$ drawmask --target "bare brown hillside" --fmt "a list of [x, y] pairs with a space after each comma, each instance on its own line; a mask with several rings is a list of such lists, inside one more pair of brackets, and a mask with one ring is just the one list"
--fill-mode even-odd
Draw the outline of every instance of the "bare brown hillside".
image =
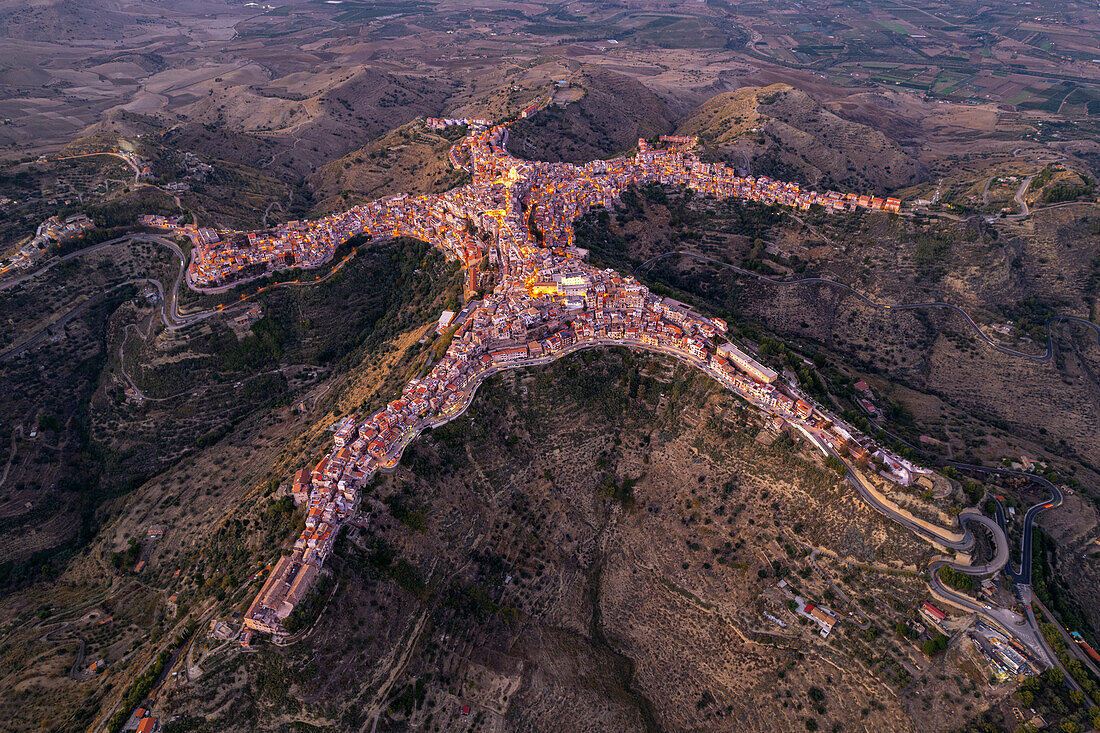
[[678, 133], [700, 136], [701, 140], [735, 165], [751, 167], [751, 173], [799, 181], [818, 187], [883, 193], [924, 180], [927, 176], [925, 167], [879, 130], [844, 118], [822, 106], [806, 93], [785, 84], [774, 84], [766, 87], [747, 87], [713, 97], [677, 126]]
[[223, 77], [209, 83], [206, 95], [178, 110], [179, 114], [189, 120], [262, 138], [271, 138], [281, 146], [281, 163], [292, 167], [302, 174], [309, 174], [322, 162], [338, 157], [416, 116], [438, 113], [449, 86], [433, 79], [384, 73], [370, 68], [352, 68], [333, 72], [326, 78], [287, 76], [272, 84], [262, 83], [250, 76], [242, 78], [237, 84], [227, 85]]
[[517, 156], [534, 160], [563, 161], [580, 163], [597, 158], [608, 157], [635, 147], [638, 137], [649, 137], [670, 132], [673, 126], [673, 114], [664, 101], [634, 78], [596, 67], [585, 67], [570, 80], [584, 90], [583, 98], [564, 107], [552, 106], [531, 118], [514, 125], [508, 147]]
[[421, 122], [413, 122], [383, 135], [364, 146], [320, 168], [309, 180], [318, 211], [331, 211], [396, 193], [419, 194], [446, 190], [464, 181], [465, 173], [451, 167], [446, 154], [453, 140], [428, 131]]
[[829, 597], [807, 560], [811, 544], [854, 562], [847, 578], [872, 577], [889, 603], [867, 601], [882, 629], [926, 591], [912, 572], [928, 549], [871, 511], [837, 480], [776, 436], [762, 431], [759, 419], [699, 373], [663, 360], [611, 350], [576, 355], [548, 367], [492, 378], [467, 414], [414, 444], [397, 474], [380, 482], [367, 500], [369, 530], [351, 530], [334, 565], [333, 596], [313, 629], [294, 645], [249, 655], [228, 649], [210, 661], [201, 680], [177, 686], [164, 697], [166, 707], [209, 729], [268, 728], [298, 720], [323, 727], [382, 728], [453, 729], [463, 724], [463, 705], [490, 730], [557, 730], [569, 718], [568, 730], [794, 730], [811, 725], [914, 730], [922, 728], [906, 709], [904, 665], [913, 664], [908, 646], [843, 623], [828, 641], [791, 615], [779, 579], [808, 597]]

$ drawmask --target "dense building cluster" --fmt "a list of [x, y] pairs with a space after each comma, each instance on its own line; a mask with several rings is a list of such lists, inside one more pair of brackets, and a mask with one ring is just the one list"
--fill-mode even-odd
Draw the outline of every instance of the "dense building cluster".
[[468, 264], [483, 257], [484, 243], [472, 235], [465, 213], [465, 199], [460, 188], [440, 196], [409, 197], [403, 194], [394, 195], [315, 221], [290, 221], [268, 230], [218, 232], [211, 229], [179, 224], [159, 217], [145, 217], [142, 223], [159, 228], [165, 228], [191, 239], [194, 249], [187, 275], [189, 284], [197, 288], [210, 288], [289, 267], [315, 268], [328, 261], [340, 245], [356, 235], [371, 237], [411, 236], [433, 242]]
[[[835, 199], [763, 178], [739, 178], [728, 168], [700, 163], [690, 151], [694, 138], [668, 138], [669, 147], [653, 150], [642, 140], [636, 157], [594, 161], [584, 165], [522, 161], [505, 152], [506, 126], [470, 133], [451, 150], [451, 159], [472, 173], [473, 183], [437, 196], [393, 196], [317, 222], [293, 222], [268, 233], [235, 234], [204, 248], [191, 273], [197, 282], [219, 282], [240, 262], [263, 262], [277, 256], [312, 265], [326, 257], [339, 242], [356, 233], [410, 235], [438, 244], [469, 264], [486, 255], [501, 274], [494, 291], [465, 310], [445, 354], [426, 376], [409, 382], [399, 397], [371, 416], [346, 418], [337, 428], [332, 450], [311, 471], [303, 469], [295, 476], [291, 492], [296, 502], [307, 506], [307, 522], [291, 553], [280, 560], [246, 614], [247, 627], [274, 634], [284, 633], [284, 623], [315, 580], [341, 525], [356, 513], [361, 491], [377, 471], [394, 468], [406, 446], [424, 429], [442, 424], [463, 412], [483, 378], [504, 368], [542, 363], [584, 347], [619, 344], [666, 353], [699, 367], [762, 409], [780, 418], [803, 422], [820, 438], [831, 426], [793, 386], [780, 384], [776, 373], [725, 339], [726, 324], [669, 298], [659, 297], [633, 278], [585, 263], [583, 250], [574, 247], [572, 222], [594, 206], [610, 206], [627, 186], [652, 182], [687, 185], [714, 193], [799, 205]], [[835, 209], [860, 205], [837, 194]]]
[[[1036, 673], [1036, 669], [1027, 651], [1017, 640], [1002, 633], [980, 621], [966, 634], [980, 658], [984, 660], [998, 680], [1012, 678], [1021, 679], [1026, 676]], [[942, 612], [939, 612], [940, 619], [942, 622]], [[931, 604], [925, 604], [926, 609]]]
[[[201, 228], [150, 215], [144, 223], [191, 238], [195, 251], [187, 274], [190, 285], [200, 288], [214, 287], [288, 267], [314, 268], [329, 260], [339, 245], [358, 234], [370, 237], [411, 236], [436, 244], [468, 265], [480, 259], [495, 240], [518, 241], [529, 230], [537, 244], [553, 249], [573, 246], [573, 220], [595, 206], [610, 206], [626, 186], [651, 183], [686, 186], [719, 198], [731, 197], [805, 209], [817, 204], [832, 212], [861, 209], [899, 211], [898, 199], [806, 190], [796, 183], [777, 181], [764, 177], [740, 176], [727, 165], [702, 163], [694, 153], [694, 137], [663, 136], [666, 147], [653, 148], [642, 139], [634, 157], [592, 161], [582, 166], [560, 163], [541, 163], [518, 160], [503, 151], [508, 132], [505, 126], [486, 128], [482, 119], [433, 118], [434, 125], [469, 124], [474, 131], [448, 151], [451, 164], [471, 171], [474, 182], [442, 194], [418, 196], [394, 195], [313, 221], [290, 221], [270, 229], [245, 232]], [[509, 206], [518, 195], [524, 206]]]
[[425, 124], [428, 129], [439, 131], [454, 126], [463, 126], [483, 129], [491, 126], [493, 122], [484, 118], [445, 118], [429, 117], [425, 119]]

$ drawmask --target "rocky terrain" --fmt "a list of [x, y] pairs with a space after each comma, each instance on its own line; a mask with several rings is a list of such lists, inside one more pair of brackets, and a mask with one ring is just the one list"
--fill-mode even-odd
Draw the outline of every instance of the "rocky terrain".
[[[584, 730], [637, 729], [773, 730], [807, 725], [921, 730], [922, 715], [906, 709], [907, 668], [917, 670], [904, 643], [868, 643], [923, 594], [912, 573], [929, 551], [874, 514], [808, 456], [763, 430], [758, 418], [703, 377], [666, 362], [615, 350], [572, 357], [545, 369], [494, 378], [465, 417], [434, 432], [407, 455], [400, 470], [373, 487], [367, 530], [352, 530], [338, 552], [331, 600], [320, 620], [284, 649], [264, 648], [257, 656], [224, 652], [199, 681], [168, 694], [173, 708], [189, 715], [188, 730], [265, 726], [292, 720], [357, 728], [380, 716], [385, 725], [447, 729], [462, 725], [464, 704], [486, 729], [553, 729], [568, 715]], [[843, 621], [827, 641], [798, 623], [785, 605], [776, 581], [841, 602], [822, 586], [807, 559], [811, 547], [847, 563], [847, 577], [865, 567], [898, 609], [869, 599], [840, 609], [870, 609], [880, 626], [871, 634]], [[786, 620], [783, 629], [764, 613]]]
[[783, 180], [795, 180], [816, 188], [875, 192], [881, 194], [918, 183], [928, 177], [925, 167], [895, 142], [878, 129], [843, 117], [824, 107], [803, 91], [780, 83], [760, 88], [746, 87], [710, 98], [677, 126], [677, 134], [696, 135], [731, 165], [751, 168], [753, 173]]

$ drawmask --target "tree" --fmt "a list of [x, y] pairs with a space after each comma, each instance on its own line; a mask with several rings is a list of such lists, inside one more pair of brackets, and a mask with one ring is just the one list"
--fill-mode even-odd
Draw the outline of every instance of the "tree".
[[844, 476], [847, 472], [847, 466], [843, 461], [835, 456], [826, 456], [825, 464], [839, 476]]
[[1041, 677], [1046, 684], [1052, 687], [1062, 687], [1065, 683], [1065, 677], [1062, 671], [1056, 667], [1051, 668], [1043, 671]]
[[940, 633], [936, 633], [933, 637], [926, 640], [922, 643], [922, 650], [926, 655], [930, 657], [941, 651], [947, 649], [948, 643], [948, 638], [944, 635]]
[[975, 591], [976, 583], [974, 577], [956, 570], [948, 566], [944, 566], [939, 570], [940, 577], [946, 584], [958, 590], [967, 591]]

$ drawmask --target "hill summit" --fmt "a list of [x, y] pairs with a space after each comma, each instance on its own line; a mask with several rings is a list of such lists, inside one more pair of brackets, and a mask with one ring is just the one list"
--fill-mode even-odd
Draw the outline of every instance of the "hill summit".
[[637, 80], [618, 73], [594, 67], [583, 67], [571, 81], [582, 88], [584, 97], [563, 107], [551, 106], [530, 119], [519, 122], [513, 128], [508, 147], [512, 153], [526, 159], [583, 163], [596, 158], [611, 156], [632, 148], [639, 137], [649, 137], [669, 133], [673, 127], [674, 114], [663, 100]]
[[745, 87], [712, 97], [680, 123], [677, 133], [697, 136], [720, 157], [735, 165], [746, 167], [754, 174], [799, 181], [817, 187], [882, 193], [923, 180], [928, 176], [924, 166], [904, 151], [899, 144], [873, 128], [844, 118], [825, 108], [806, 93], [785, 84], [774, 84], [766, 87]]

